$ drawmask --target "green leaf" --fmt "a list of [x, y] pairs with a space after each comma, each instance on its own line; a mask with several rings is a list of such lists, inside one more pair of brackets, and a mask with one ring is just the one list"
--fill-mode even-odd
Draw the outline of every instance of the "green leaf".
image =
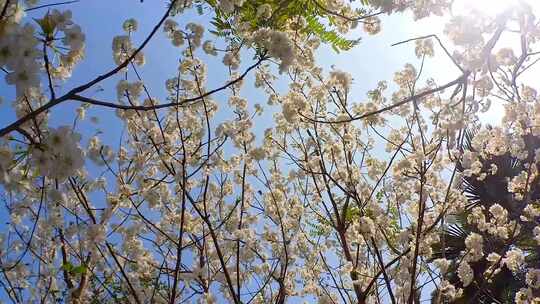
[[74, 267], [71, 272], [77, 274], [83, 274], [86, 270], [87, 269], [84, 265], [81, 265]]
[[359, 208], [355, 206], [349, 206], [345, 212], [345, 219], [347, 222], [351, 222], [354, 218], [360, 217], [361, 213]]
[[[214, 27], [210, 32], [217, 36], [229, 38], [235, 34], [230, 24], [230, 20], [238, 19], [249, 26], [252, 32], [262, 28], [270, 28], [274, 30], [283, 30], [290, 21], [302, 17], [306, 18], [307, 24], [300, 30], [309, 35], [314, 35], [318, 37], [325, 43], [330, 44], [333, 49], [337, 52], [348, 50], [358, 44], [359, 39], [347, 39], [334, 30], [332, 26], [335, 17], [323, 10], [311, 1], [298, 1], [294, 0], [290, 1], [276, 0], [256, 0], [246, 1], [241, 8], [237, 8], [234, 12], [230, 13], [223, 12], [215, 0], [205, 0], [204, 2], [214, 9], [215, 15], [211, 23]], [[262, 4], [267, 4], [271, 6], [272, 10], [272, 16], [268, 19], [260, 19], [257, 15], [257, 9]], [[365, 0], [361, 1], [365, 4], [370, 1]], [[328, 24], [323, 25], [319, 20]]]
[[70, 262], [68, 262], [64, 263], [61, 267], [61, 269], [65, 270], [66, 271], [71, 272], [74, 267]]
[[48, 12], [42, 19], [40, 19], [34, 18], [34, 19], [39, 25], [45, 37], [49, 38], [53, 38], [54, 32], [56, 28], [56, 23], [50, 15]]
[[312, 16], [308, 16], [306, 19], [308, 29], [318, 36], [323, 42], [331, 44], [332, 48], [337, 52], [345, 50], [349, 50], [353, 47], [359, 43], [360, 39], [351, 40], [343, 37], [339, 34], [332, 30], [328, 30], [316, 17]]
[[60, 268], [72, 274], [80, 274], [84, 273], [87, 269], [85, 265], [74, 266], [74, 265], [69, 262], [65, 262]]

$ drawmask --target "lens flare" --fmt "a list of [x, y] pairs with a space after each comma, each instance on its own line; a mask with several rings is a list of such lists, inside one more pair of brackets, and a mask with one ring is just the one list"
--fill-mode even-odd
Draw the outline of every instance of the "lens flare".
[[479, 12], [485, 15], [494, 16], [499, 14], [510, 8], [518, 3], [520, 1], [512, 0], [458, 0], [454, 2], [453, 7], [454, 12], [461, 14], [466, 14], [474, 11]]

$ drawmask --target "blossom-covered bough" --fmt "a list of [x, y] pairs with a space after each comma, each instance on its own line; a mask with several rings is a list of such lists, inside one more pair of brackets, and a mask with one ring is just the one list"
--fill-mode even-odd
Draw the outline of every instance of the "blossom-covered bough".
[[[56, 3], [32, 1], [0, 0], [0, 65], [6, 81], [2, 88], [12, 90], [16, 97], [0, 111], [12, 107], [15, 118], [0, 127], [0, 188], [3, 224], [0, 239], [0, 299], [15, 303], [416, 303], [540, 303], [540, 193], [538, 188], [540, 161], [540, 106], [535, 89], [526, 83], [540, 54], [535, 48], [540, 31], [533, 9], [523, 0], [492, 17], [478, 12], [458, 14], [449, 0], [405, 1], [370, 0], [357, 3], [340, 0], [274, 1], [213, 0], [203, 1], [174, 0], [166, 2], [162, 17], [149, 29], [140, 28], [135, 18], [118, 25], [125, 33], [112, 38], [112, 68], [80, 84], [69, 79], [85, 56], [85, 33], [68, 9], [75, 1]], [[383, 20], [398, 12], [415, 20], [428, 17], [446, 19], [445, 33], [411, 38], [397, 44], [412, 44], [420, 65], [405, 63], [391, 82], [382, 80], [363, 97], [351, 93], [360, 80], [337, 68], [327, 72], [318, 65], [317, 50], [323, 42], [341, 52], [364, 45], [345, 36], [361, 24], [365, 33], [374, 35], [385, 29]], [[178, 69], [160, 88], [145, 80], [145, 66], [163, 58], [144, 57], [145, 47], [160, 34], [179, 50]], [[115, 111], [118, 125], [104, 127], [123, 129], [121, 137], [113, 142], [80, 126], [89, 112]], [[79, 105], [72, 125], [55, 126], [55, 113], [67, 103]], [[481, 118], [493, 105], [506, 110], [502, 122], [495, 126], [482, 126]], [[428, 63], [439, 57], [449, 61], [456, 75], [429, 74]], [[257, 105], [242, 89], [249, 84], [268, 98], [268, 106]], [[116, 91], [96, 96], [90, 92], [103, 83], [114, 83]], [[218, 86], [208, 86], [209, 78], [225, 71], [227, 79]], [[209, 12], [202, 25], [186, 17]], [[210, 58], [216, 58], [223, 70], [216, 72]]]

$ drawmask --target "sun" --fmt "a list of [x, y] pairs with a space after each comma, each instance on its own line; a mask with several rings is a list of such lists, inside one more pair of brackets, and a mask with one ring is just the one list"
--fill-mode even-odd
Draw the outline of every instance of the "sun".
[[[466, 14], [473, 11], [476, 11], [486, 15], [493, 16], [497, 15], [514, 6], [520, 1], [517, 0], [455, 0], [452, 9], [459, 14]], [[536, 2], [535, 0], [532, 2]]]

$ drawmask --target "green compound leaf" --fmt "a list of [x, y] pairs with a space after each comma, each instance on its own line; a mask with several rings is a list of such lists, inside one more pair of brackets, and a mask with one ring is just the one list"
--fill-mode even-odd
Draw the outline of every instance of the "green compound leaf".
[[316, 34], [323, 42], [331, 44], [332, 48], [337, 52], [349, 50], [355, 46], [360, 42], [360, 39], [355, 39], [351, 40], [345, 38], [333, 30], [328, 30], [316, 17], [312, 16], [308, 16], [306, 19], [309, 30]]

